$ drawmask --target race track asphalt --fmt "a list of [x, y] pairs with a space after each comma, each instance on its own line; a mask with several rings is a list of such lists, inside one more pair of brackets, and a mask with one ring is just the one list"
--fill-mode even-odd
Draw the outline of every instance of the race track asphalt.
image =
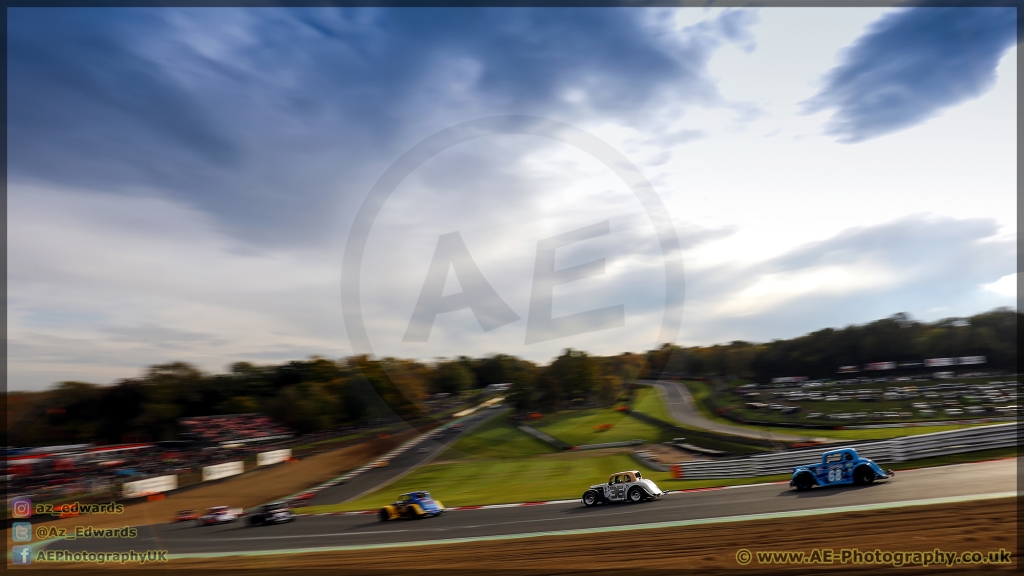
[[[119, 540], [83, 539], [49, 544], [49, 549], [110, 551], [158, 549], [178, 554], [284, 551], [358, 545], [400, 545], [404, 543], [486, 536], [503, 536], [550, 531], [603, 528], [685, 520], [826, 509], [848, 506], [895, 503], [917, 500], [1015, 492], [1017, 459], [1004, 460], [903, 471], [892, 478], [866, 486], [821, 488], [796, 493], [785, 484], [767, 484], [706, 491], [670, 493], [656, 501], [634, 504], [601, 505], [588, 509], [577, 501], [540, 505], [453, 511], [437, 518], [380, 522], [375, 515], [341, 515], [300, 517], [294, 523], [263, 527], [249, 527], [242, 522], [212, 527], [197, 527], [191, 524], [142, 526], [136, 538]], [[595, 479], [587, 478], [557, 480], [578, 484], [580, 493]]]

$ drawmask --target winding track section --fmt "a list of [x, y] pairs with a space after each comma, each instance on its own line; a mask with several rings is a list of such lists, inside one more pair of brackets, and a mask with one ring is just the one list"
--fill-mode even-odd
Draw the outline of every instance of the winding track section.
[[803, 436], [759, 430], [716, 422], [705, 417], [696, 406], [696, 402], [684, 384], [670, 381], [644, 382], [653, 385], [667, 405], [671, 416], [679, 422], [690, 427], [731, 435], [766, 440], [793, 442], [807, 441], [812, 439], [810, 435]]
[[[302, 517], [292, 524], [253, 528], [240, 523], [204, 528], [183, 524], [140, 527], [136, 538], [119, 540], [82, 539], [49, 544], [53, 549], [105, 551], [157, 549], [168, 550], [174, 556], [241, 553], [269, 553], [344, 547], [418, 544], [466, 538], [515, 538], [543, 532], [574, 530], [608, 530], [636, 528], [647, 524], [749, 516], [753, 514], [781, 514], [855, 506], [887, 505], [942, 498], [950, 500], [1015, 495], [1017, 458], [898, 472], [895, 478], [860, 487], [823, 488], [799, 493], [780, 483], [668, 494], [658, 501], [639, 504], [603, 505], [588, 509], [574, 501], [542, 505], [455, 511], [433, 519], [380, 522], [372, 515], [339, 515]], [[581, 493], [592, 479], [560, 479], [579, 484]]]

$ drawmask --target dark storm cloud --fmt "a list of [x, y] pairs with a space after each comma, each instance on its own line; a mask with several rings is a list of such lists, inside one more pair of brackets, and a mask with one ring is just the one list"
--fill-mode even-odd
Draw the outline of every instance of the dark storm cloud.
[[[679, 33], [666, 27], [670, 12], [611, 9], [532, 10], [486, 9], [335, 10], [11, 9], [8, 18], [8, 143], [10, 178], [36, 180], [74, 188], [130, 193], [154, 191], [214, 214], [234, 234], [249, 240], [277, 244], [308, 241], [337, 226], [338, 213], [348, 213], [387, 163], [419, 139], [450, 124], [487, 114], [526, 113], [572, 121], [597, 117], [643, 129], [651, 120], [648, 107], [726, 106], [705, 68], [715, 49], [728, 41], [751, 47], [749, 28], [757, 14], [732, 9]], [[568, 91], [580, 91], [582, 99], [565, 98]]]
[[805, 103], [805, 112], [812, 113], [830, 109], [836, 111], [826, 124], [826, 133], [838, 136], [840, 142], [854, 143], [912, 127], [940, 114], [945, 109], [978, 97], [994, 85], [996, 67], [1006, 51], [1017, 43], [1015, 8], [940, 8], [928, 7], [897, 10], [880, 18], [842, 54], [842, 62], [826, 74], [822, 90]]

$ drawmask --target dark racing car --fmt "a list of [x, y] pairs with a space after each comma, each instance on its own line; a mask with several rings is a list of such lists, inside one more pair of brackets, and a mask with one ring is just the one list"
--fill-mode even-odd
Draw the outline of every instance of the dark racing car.
[[273, 503], [261, 506], [249, 513], [249, 521], [250, 525], [255, 526], [291, 522], [295, 520], [295, 516], [284, 503]]

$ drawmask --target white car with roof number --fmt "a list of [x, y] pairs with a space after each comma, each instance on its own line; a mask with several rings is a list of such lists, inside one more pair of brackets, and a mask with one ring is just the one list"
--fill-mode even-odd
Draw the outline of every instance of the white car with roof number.
[[641, 472], [636, 470], [613, 473], [606, 484], [593, 485], [584, 493], [581, 500], [585, 506], [593, 506], [600, 503], [627, 502], [634, 503], [657, 499], [666, 494], [651, 480], [643, 478]]

